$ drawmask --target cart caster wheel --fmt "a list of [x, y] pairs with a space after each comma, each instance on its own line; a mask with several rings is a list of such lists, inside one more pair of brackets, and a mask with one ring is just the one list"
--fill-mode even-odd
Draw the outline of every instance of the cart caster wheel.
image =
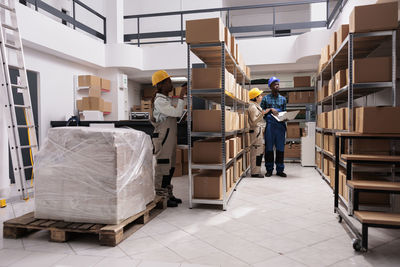
[[337, 218], [338, 219], [338, 223], [342, 223], [343, 218], [341, 218], [343, 217], [339, 215]]
[[359, 239], [353, 239], [353, 247], [355, 251], [360, 252], [362, 247], [361, 248], [361, 243]]

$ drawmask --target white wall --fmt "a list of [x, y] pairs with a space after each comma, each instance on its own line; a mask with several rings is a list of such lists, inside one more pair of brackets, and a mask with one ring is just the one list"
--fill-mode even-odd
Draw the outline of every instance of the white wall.
[[66, 115], [72, 115], [74, 110], [73, 93], [73, 89], [74, 83], [73, 79], [74, 75], [87, 74], [97, 74], [97, 70], [92, 68], [75, 63], [47, 54], [29, 48], [25, 48], [25, 54], [26, 66], [28, 70], [39, 72], [39, 137], [41, 142], [43, 142], [46, 136], [52, 120], [65, 120]]
[[128, 80], [128, 104], [131, 109], [134, 105], [140, 105], [141, 101], [141, 85], [138, 83], [132, 80]]

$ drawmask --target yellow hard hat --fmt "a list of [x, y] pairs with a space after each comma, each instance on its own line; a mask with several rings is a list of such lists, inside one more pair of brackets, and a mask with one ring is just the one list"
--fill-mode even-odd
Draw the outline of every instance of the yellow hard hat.
[[153, 86], [154, 86], [160, 82], [166, 79], [171, 77], [167, 72], [163, 70], [158, 70], [160, 71], [156, 71], [152, 76], [152, 82]]
[[256, 98], [257, 97], [263, 93], [263, 91], [262, 91], [258, 88], [252, 88], [249, 92], [249, 98], [252, 99]]

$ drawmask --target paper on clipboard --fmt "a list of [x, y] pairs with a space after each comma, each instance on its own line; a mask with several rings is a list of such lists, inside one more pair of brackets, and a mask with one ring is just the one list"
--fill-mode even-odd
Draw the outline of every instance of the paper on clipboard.
[[287, 112], [286, 111], [282, 112], [279, 112], [278, 116], [271, 114], [276, 120], [280, 122], [293, 120], [297, 115], [299, 112], [299, 110], [295, 111]]

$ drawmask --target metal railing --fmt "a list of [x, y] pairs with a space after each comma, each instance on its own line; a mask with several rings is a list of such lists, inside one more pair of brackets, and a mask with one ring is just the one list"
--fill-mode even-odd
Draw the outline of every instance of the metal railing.
[[[25, 0], [25, 2], [32, 4], [37, 12], [40, 8], [41, 9], [59, 18], [67, 23], [70, 23], [75, 30], [77, 28], [98, 38], [102, 40], [106, 43], [106, 17], [102, 15], [96, 11], [85, 4], [78, 0], [72, 0], [72, 17], [69, 15], [55, 8], [41, 0]], [[76, 14], [75, 10], [77, 4], [89, 12], [93, 14], [102, 20], [103, 24], [103, 33], [99, 32], [96, 30], [80, 22], [76, 18]]]
[[[329, 0], [308, 0], [304, 1], [299, 1], [282, 3], [266, 4], [242, 6], [229, 7], [182, 11], [133, 15], [124, 16], [124, 20], [136, 20], [137, 28], [137, 33], [124, 34], [124, 42], [139, 46], [142, 44], [146, 44], [169, 43], [178, 42], [183, 43], [185, 40], [185, 30], [183, 29], [184, 15], [217, 12], [226, 12], [225, 20], [225, 24], [229, 28], [230, 32], [234, 34], [262, 32], [272, 32], [272, 34], [241, 36], [236, 37], [239, 38], [273, 37], [275, 37], [302, 34], [306, 31], [302, 32], [293, 33], [293, 30], [298, 30], [316, 28], [327, 27], [329, 22], [331, 25], [337, 17], [347, 0], [340, 0], [337, 6], [334, 10], [337, 14], [336, 17], [333, 13], [329, 12]], [[282, 7], [296, 6], [310, 4], [314, 4], [315, 3], [326, 3], [327, 5], [326, 20], [320, 21], [312, 21], [278, 24], [276, 22], [276, 9]], [[272, 14], [273, 20], [272, 24], [257, 25], [249, 26], [230, 26], [230, 16], [232, 11], [236, 11], [254, 9], [260, 9], [262, 8], [268, 8], [272, 9]], [[140, 26], [141, 19], [153, 17], [153, 18], [167, 16], [180, 16], [180, 29], [175, 31], [141, 32]], [[159, 38], [178, 38], [174, 40], [151, 41], [143, 42], [143, 39], [156, 39]]]
[[[336, 20], [342, 11], [342, 10], [346, 4], [347, 4], [348, 0], [327, 0], [327, 28], [330, 29], [333, 25]], [[330, 11], [331, 7], [332, 4], [333, 8], [332, 11]]]

